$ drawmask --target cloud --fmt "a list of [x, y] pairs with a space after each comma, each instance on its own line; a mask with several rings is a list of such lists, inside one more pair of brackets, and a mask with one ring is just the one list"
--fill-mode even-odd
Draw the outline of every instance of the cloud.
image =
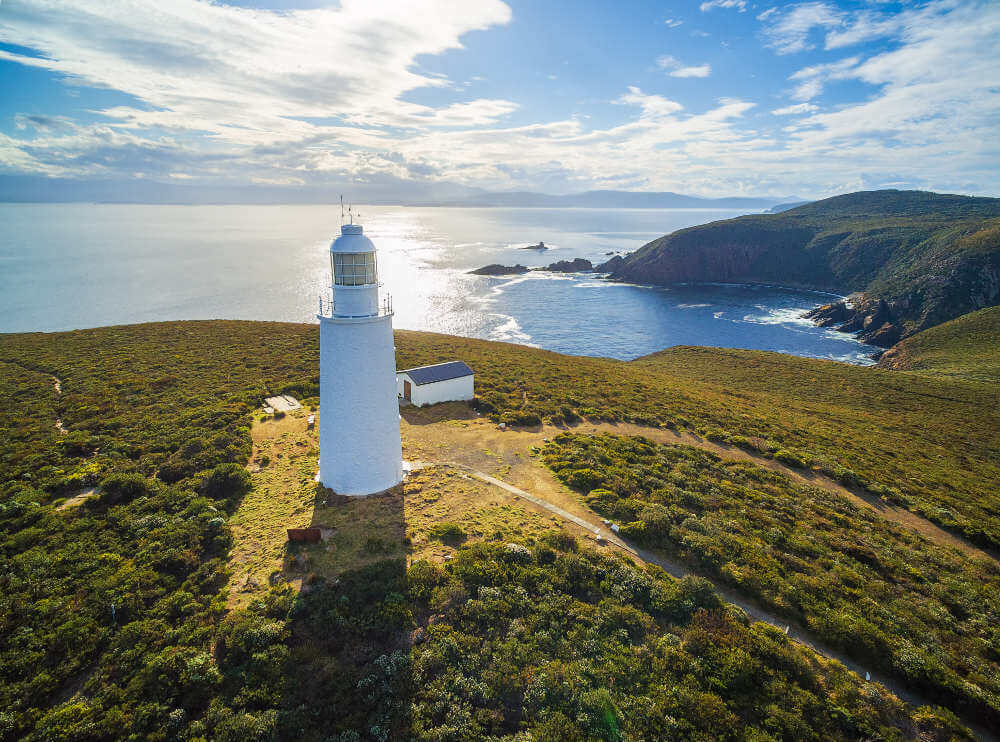
[[675, 28], [683, 24], [683, 20], [668, 18], [663, 22], [670, 28]]
[[678, 78], [701, 78], [708, 77], [711, 73], [711, 66], [707, 63], [695, 66], [689, 66], [669, 55], [663, 55], [656, 60], [656, 63], [659, 68], [666, 71], [670, 76]]
[[859, 62], [860, 57], [854, 56], [831, 63], [810, 66], [799, 70], [791, 75], [789, 79], [799, 81], [792, 93], [792, 97], [797, 100], [806, 101], [813, 99], [822, 93], [825, 84], [829, 81], [849, 79], [856, 76], [854, 71]]
[[818, 106], [810, 103], [800, 103], [773, 110], [771, 113], [775, 115], [800, 115], [814, 112], [818, 110]]
[[[938, 0], [893, 15], [837, 10], [820, 2], [799, 4], [767, 15], [762, 22], [776, 51], [825, 44], [830, 52], [850, 47], [852, 39], [884, 38], [876, 53], [863, 47], [825, 56], [791, 75], [789, 98], [767, 116], [751, 116], [756, 102], [739, 97], [694, 104], [622, 83], [612, 116], [581, 106], [578, 114], [543, 118], [520, 95], [485, 97], [423, 67], [433, 55], [460, 48], [467, 32], [508, 23], [511, 10], [497, 0], [416, 0], [416, 12], [401, 0], [346, 0], [335, 8], [277, 12], [191, 0], [50, 0], [46, 3], [4, 0], [0, 13], [0, 43], [0, 59], [49, 70], [87, 97], [89, 86], [121, 91], [121, 102], [88, 113], [87, 123], [61, 117], [23, 113], [0, 139], [0, 172], [72, 177], [170, 179], [177, 182], [301, 184], [360, 183], [375, 187], [430, 183], [500, 188], [538, 188], [559, 191], [625, 187], [700, 193], [822, 194], [904, 180], [914, 187], [958, 190], [1000, 189], [996, 132], [1000, 126], [996, 74], [1000, 8], [995, 2]], [[665, 57], [658, 64], [667, 74], [710, 74], [710, 68]], [[851, 81], [836, 105], [811, 102], [833, 81]], [[501, 84], [503, 75], [475, 68], [494, 83]]]
[[14, 123], [17, 130], [23, 131], [30, 128], [39, 131], [49, 131], [68, 130], [73, 128], [73, 124], [71, 120], [66, 117], [60, 116], [52, 116], [36, 114], [27, 114], [19, 113], [14, 115]]
[[770, 24], [764, 28], [765, 43], [780, 54], [789, 54], [803, 51], [815, 47], [810, 38], [814, 29], [824, 30], [844, 25], [844, 14], [824, 2], [808, 2], [792, 6], [786, 11], [775, 13], [768, 11], [759, 17]]
[[707, 0], [699, 5], [701, 12], [707, 12], [715, 8], [735, 8], [741, 13], [746, 11], [747, 7], [747, 0]]
[[701, 64], [703, 65], [684, 67], [673, 70], [668, 73], [671, 76], [679, 78], [704, 78], [709, 76], [711, 72], [711, 68], [709, 64]]
[[447, 79], [415, 71], [415, 59], [461, 47], [460, 37], [467, 32], [509, 22], [511, 9], [499, 0], [478, 0], [456, 4], [441, 0], [344, 0], [338, 8], [276, 12], [256, 10], [192, 0], [53, 0], [41, 6], [16, 0], [6, 2], [0, 15], [0, 41], [36, 50], [40, 56], [0, 50], [1, 59], [50, 70], [77, 84], [118, 90], [135, 98], [150, 110], [163, 112], [166, 125], [175, 125], [181, 115], [198, 128], [214, 131], [234, 123], [253, 131], [279, 128], [286, 117], [354, 117], [365, 120], [376, 110], [384, 123], [415, 124], [426, 114], [427, 107], [401, 101], [402, 94], [415, 89], [448, 85]]
[[958, 6], [940, 1], [901, 16], [897, 25], [897, 47], [863, 60], [856, 56], [833, 64], [805, 68], [792, 76], [804, 82], [851, 78], [874, 88], [862, 101], [801, 118], [788, 130], [796, 147], [810, 152], [835, 154], [838, 160], [846, 158], [860, 170], [890, 172], [938, 186], [960, 173], [965, 182], [991, 182], [997, 187], [996, 178], [987, 174], [995, 165], [998, 152], [994, 139], [983, 134], [995, 131], [1000, 123], [1000, 101], [995, 82], [997, 36], [1000, 31], [1000, 7], [993, 3], [968, 3]]

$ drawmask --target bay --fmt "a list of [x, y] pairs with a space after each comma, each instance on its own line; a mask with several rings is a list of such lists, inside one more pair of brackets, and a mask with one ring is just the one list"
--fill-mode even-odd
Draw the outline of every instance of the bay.
[[[491, 263], [521, 263], [532, 268], [580, 256], [601, 263], [611, 254], [629, 252], [674, 229], [739, 215], [726, 210], [543, 209], [360, 206], [358, 220], [379, 249], [379, 270], [384, 292], [392, 294], [396, 327], [524, 343], [566, 353], [631, 358], [679, 344], [753, 348], [866, 364], [872, 349], [837, 331], [815, 327], [800, 314], [831, 299], [831, 295], [776, 287], [705, 284], [658, 288], [609, 283], [587, 274], [532, 273], [508, 278], [472, 276], [467, 271]], [[217, 318], [314, 322], [319, 296], [329, 290], [328, 242], [339, 232], [340, 206], [266, 205], [0, 204], [0, 332], [50, 331], [150, 321]], [[543, 252], [518, 249], [541, 240], [550, 248]]]

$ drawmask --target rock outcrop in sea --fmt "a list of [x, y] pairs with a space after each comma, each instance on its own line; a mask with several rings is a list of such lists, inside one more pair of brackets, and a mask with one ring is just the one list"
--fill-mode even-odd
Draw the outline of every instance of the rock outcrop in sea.
[[874, 299], [862, 295], [827, 304], [807, 312], [804, 316], [822, 327], [831, 327], [844, 333], [855, 333], [857, 338], [863, 342], [880, 347], [887, 348], [898, 342], [904, 331], [904, 327], [888, 303], [881, 299]]
[[516, 275], [526, 273], [530, 270], [527, 266], [518, 264], [513, 266], [507, 266], [499, 264], [491, 264], [468, 272], [471, 274], [478, 275], [493, 276]]
[[580, 258], [575, 258], [571, 260], [556, 261], [543, 269], [547, 271], [571, 273], [593, 271], [593, 266], [590, 260]]

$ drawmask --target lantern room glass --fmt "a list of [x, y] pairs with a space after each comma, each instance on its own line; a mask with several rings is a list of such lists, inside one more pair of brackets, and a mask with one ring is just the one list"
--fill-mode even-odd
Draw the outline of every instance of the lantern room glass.
[[356, 253], [334, 253], [330, 254], [335, 285], [355, 286], [373, 284], [377, 282], [376, 257], [374, 252]]

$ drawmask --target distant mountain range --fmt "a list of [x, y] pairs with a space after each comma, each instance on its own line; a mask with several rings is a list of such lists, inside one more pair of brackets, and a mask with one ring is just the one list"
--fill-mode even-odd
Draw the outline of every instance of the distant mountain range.
[[239, 185], [211, 185], [147, 180], [117, 181], [57, 179], [32, 176], [0, 175], [0, 202], [84, 202], [172, 204], [338, 204], [340, 195], [357, 204], [466, 207], [629, 208], [700, 208], [762, 210], [795, 199], [791, 197], [775, 198], [733, 197], [705, 198], [667, 192], [613, 191], [593, 191], [564, 195], [554, 195], [524, 191], [510, 192], [494, 192], [452, 184], [422, 184], [402, 182], [317, 186], [294, 186], [257, 184]]
[[626, 257], [616, 257], [597, 269], [609, 272], [614, 280], [661, 285], [685, 282], [738, 282], [778, 284], [843, 293], [863, 292], [848, 304], [839, 301], [815, 313], [817, 322], [859, 333], [860, 339], [885, 347], [919, 331], [978, 309], [1000, 304], [1000, 199], [911, 191], [883, 190], [848, 194], [806, 204], [777, 213], [749, 215], [679, 230], [653, 241]]
[[426, 205], [456, 206], [574, 208], [643, 208], [656, 209], [679, 208], [749, 209], [760, 210], [776, 206], [779, 202], [788, 202], [791, 198], [771, 198], [739, 197], [705, 198], [669, 192], [651, 192], [596, 190], [564, 195], [552, 195], [527, 191], [507, 192], [486, 192], [474, 196]]

